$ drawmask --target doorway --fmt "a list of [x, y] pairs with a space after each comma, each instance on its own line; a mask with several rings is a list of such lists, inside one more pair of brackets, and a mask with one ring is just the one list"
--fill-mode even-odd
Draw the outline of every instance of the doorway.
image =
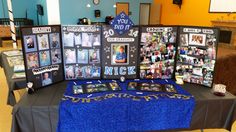
[[126, 14], [127, 15], [129, 15], [129, 3], [127, 2], [117, 2], [116, 5], [116, 15], [120, 14], [123, 10]]
[[139, 20], [139, 24], [142, 25], [148, 25], [149, 23], [150, 18], [150, 14], [151, 4], [149, 3], [140, 3], [140, 7]]

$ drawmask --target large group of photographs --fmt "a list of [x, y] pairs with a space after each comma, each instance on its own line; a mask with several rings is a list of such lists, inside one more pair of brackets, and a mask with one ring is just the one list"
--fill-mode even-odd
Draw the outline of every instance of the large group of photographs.
[[148, 92], [162, 92], [177, 93], [176, 89], [175, 89], [174, 85], [170, 84], [166, 84], [150, 83], [145, 83], [147, 82], [143, 83], [133, 82], [129, 82], [128, 85], [127, 90], [131, 90], [132, 91], [134, 90]]
[[[48, 32], [32, 33], [33, 28], [39, 28], [37, 27], [27, 28], [23, 28], [21, 29], [22, 33], [24, 52], [24, 56], [26, 67], [26, 73], [27, 81], [30, 82], [34, 82], [34, 88], [38, 88], [46, 86], [54, 83], [63, 80], [63, 75], [62, 77], [56, 76], [57, 74], [62, 71], [54, 71], [48, 72], [44, 71], [39, 75], [35, 75], [33, 74], [33, 70], [44, 67], [53, 65], [55, 64], [60, 66], [58, 67], [62, 67], [61, 43], [60, 37], [60, 26], [53, 26], [49, 27], [39, 27], [42, 28], [51, 28], [55, 30]], [[54, 72], [55, 76], [52, 76]]]
[[[173, 77], [175, 63], [176, 47], [177, 28], [175, 27], [142, 27], [141, 39], [140, 56], [140, 78], [153, 79], [169, 79]], [[149, 30], [149, 29], [153, 29], [154, 30]]]
[[177, 60], [176, 71], [175, 75], [178, 76], [182, 76], [184, 81], [186, 82], [200, 84], [206, 86], [211, 87], [213, 82], [213, 76], [215, 64], [216, 56], [217, 38], [218, 33], [216, 29], [210, 29], [198, 27], [193, 28], [181, 27], [180, 30], [179, 40], [178, 55]]
[[[65, 80], [86, 79], [99, 79], [101, 74], [101, 67], [100, 63], [101, 63], [100, 57], [101, 37], [100, 33], [101, 29], [99, 26], [92, 26], [85, 25], [81, 26], [63, 26], [63, 40], [64, 60]], [[72, 27], [80, 30], [72, 31], [70, 31], [66, 29], [71, 28]], [[91, 30], [93, 31], [89, 30], [92, 29], [94, 28], [97, 30]]]
[[73, 93], [76, 94], [88, 94], [101, 92], [114, 91], [120, 91], [121, 89], [122, 88], [118, 85], [119, 84], [115, 82], [111, 82], [109, 83], [105, 83], [91, 84], [77, 85], [73, 85]]

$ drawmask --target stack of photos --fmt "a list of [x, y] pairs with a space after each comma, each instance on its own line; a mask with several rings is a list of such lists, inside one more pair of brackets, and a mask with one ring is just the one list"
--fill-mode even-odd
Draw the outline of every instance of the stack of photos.
[[62, 27], [63, 35], [63, 40], [64, 60], [65, 80], [86, 79], [99, 79], [101, 75], [101, 60], [100, 56], [101, 38], [100, 40], [101, 34], [100, 36], [101, 27], [97, 26], [90, 26], [83, 25], [79, 26], [64, 26]]
[[23, 56], [21, 55], [17, 55], [19, 56], [13, 56], [7, 57], [7, 60], [10, 67], [12, 67], [16, 65], [24, 65], [24, 64]]
[[169, 79], [173, 77], [175, 62], [176, 48], [176, 44], [177, 28], [175, 27], [142, 27], [141, 39], [140, 56], [140, 78], [153, 79]]
[[93, 84], [77, 85], [73, 85], [73, 93], [76, 94], [86, 94], [95, 93], [102, 92], [113, 91], [117, 91], [121, 90], [120, 86], [117, 84], [119, 83], [113, 82], [109, 83], [103, 83]]
[[177, 93], [176, 89], [175, 88], [172, 84], [166, 84], [150, 83], [143, 83], [133, 82], [129, 82], [128, 85], [127, 90], [132, 90], [130, 91], [134, 90], [148, 92], [164, 92]]
[[213, 29], [197, 27], [181, 27], [180, 30], [179, 39], [178, 56], [175, 75], [178, 76], [183, 76], [183, 80], [186, 82], [195, 83], [210, 87], [212, 86], [214, 69], [215, 65], [216, 55], [216, 49], [218, 41], [217, 34], [218, 36], [218, 31], [217, 29]]
[[37, 88], [49, 85], [63, 80], [62, 61], [61, 47], [60, 32], [60, 26], [50, 26], [48, 27], [42, 27], [22, 28], [21, 30], [22, 32], [24, 57], [26, 69], [27, 82], [33, 82], [33, 88]]
[[12, 50], [8, 51], [4, 51], [3, 53], [9, 57], [16, 56], [22, 56], [22, 51], [20, 50]]
[[125, 33], [121, 35], [116, 32], [112, 27], [108, 26], [103, 26], [103, 34], [102, 38], [103, 46], [103, 51], [104, 51], [102, 55], [103, 61], [102, 60], [103, 70], [103, 78], [106, 79], [120, 79], [122, 76], [126, 78], [131, 79], [137, 78], [137, 65], [138, 47], [139, 27], [134, 27]]

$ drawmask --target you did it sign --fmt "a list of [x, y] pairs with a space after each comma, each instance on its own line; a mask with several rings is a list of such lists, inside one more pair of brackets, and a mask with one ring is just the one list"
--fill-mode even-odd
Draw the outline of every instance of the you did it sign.
[[122, 11], [122, 12], [113, 19], [110, 23], [110, 24], [116, 32], [120, 35], [121, 35], [130, 30], [134, 24], [130, 19], [128, 15], [124, 14], [126, 13]]

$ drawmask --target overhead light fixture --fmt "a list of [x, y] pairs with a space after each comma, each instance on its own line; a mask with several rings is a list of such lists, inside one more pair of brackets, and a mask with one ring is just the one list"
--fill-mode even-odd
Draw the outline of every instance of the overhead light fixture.
[[115, 5], [114, 3], [113, 8], [116, 8], [116, 4]]
[[92, 6], [89, 4], [87, 4], [86, 7], [89, 8]]

